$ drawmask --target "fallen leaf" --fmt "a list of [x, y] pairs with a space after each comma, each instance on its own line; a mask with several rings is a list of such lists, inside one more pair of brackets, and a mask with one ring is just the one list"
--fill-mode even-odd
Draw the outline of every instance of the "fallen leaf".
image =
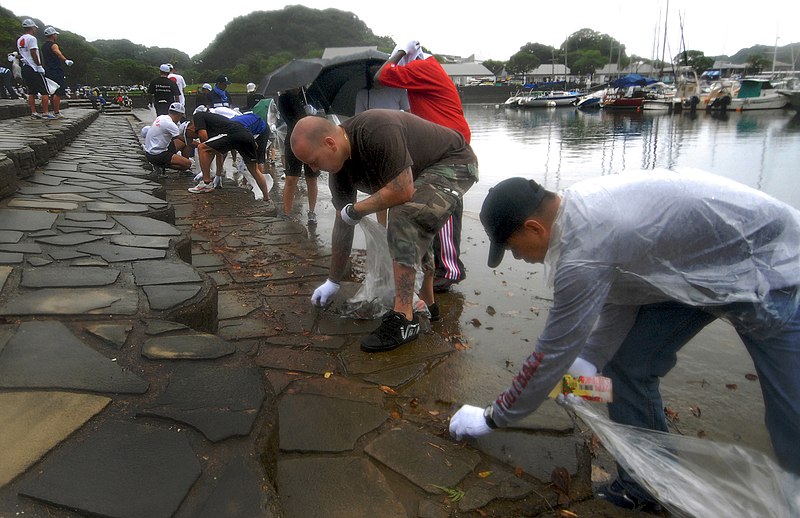
[[434, 417], [438, 416], [440, 413], [441, 412], [435, 410], [431, 410], [427, 412]]
[[751, 381], [754, 381], [758, 379], [758, 376], [755, 374], [749, 373], [745, 375], [745, 378]]
[[738, 387], [738, 385], [736, 384], [726, 384], [725, 387], [730, 390], [736, 390]]
[[690, 409], [692, 413], [695, 417], [701, 417], [701, 411], [699, 406], [697, 405], [693, 405], [695, 406], [690, 407]]
[[470, 325], [471, 324], [475, 327], [481, 327], [481, 323], [479, 319], [475, 318], [474, 318], [469, 321]]
[[561, 511], [560, 509], [560, 514], [562, 517], [577, 518], [579, 518], [577, 514], [571, 511], [562, 509]]
[[478, 477], [482, 479], [490, 476], [494, 473], [491, 471], [483, 471], [478, 473]]
[[668, 407], [664, 407], [664, 413], [666, 418], [670, 421], [679, 421], [679, 413], [673, 409], [672, 409]]
[[294, 271], [287, 271], [287, 274], [291, 275], [294, 274]]
[[390, 387], [381, 384], [380, 388], [385, 394], [392, 395], [397, 395], [396, 391]]
[[401, 415], [397, 410], [395, 410], [390, 413], [392, 419], [397, 420], [401, 419], [402, 416]]
[[324, 374], [324, 378], [327, 379], [329, 379], [332, 375], [332, 373], [330, 372], [325, 372]]
[[551, 473], [551, 481], [554, 487], [560, 492], [567, 496], [569, 496], [571, 481], [570, 473], [563, 467], [555, 467]]
[[514, 469], [514, 474], [516, 477], [521, 478], [524, 472], [522, 468], [520, 466], [516, 466]]
[[496, 314], [496, 309], [491, 306], [487, 306], [486, 311], [488, 315], [493, 316]]

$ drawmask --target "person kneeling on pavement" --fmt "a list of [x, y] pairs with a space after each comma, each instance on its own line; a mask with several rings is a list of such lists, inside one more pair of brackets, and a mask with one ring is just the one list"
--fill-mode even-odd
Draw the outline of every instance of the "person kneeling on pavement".
[[185, 124], [180, 127], [178, 124], [184, 116], [184, 106], [177, 102], [173, 102], [169, 107], [168, 114], [158, 116], [146, 132], [144, 142], [144, 149], [147, 160], [154, 166], [154, 172], [160, 176], [166, 175], [164, 168], [168, 167], [182, 171], [190, 170], [193, 164], [191, 160], [177, 153], [187, 148], [184, 134]]
[[[526, 178], [508, 178], [489, 190], [479, 216], [490, 241], [488, 267], [497, 268], [507, 249], [520, 261], [545, 264], [554, 298], [544, 330], [510, 386], [486, 409], [464, 404], [450, 420], [450, 432], [457, 440], [484, 435], [496, 427], [505, 427], [535, 411], [566, 372], [575, 376], [592, 376], [600, 370], [613, 382], [613, 402], [608, 405], [608, 415], [615, 423], [668, 432], [659, 382], [676, 365], [679, 350], [707, 325], [720, 318], [730, 322], [745, 345], [759, 374], [765, 405], [765, 422], [780, 466], [800, 476], [800, 343], [800, 211], [747, 186], [704, 172], [647, 171], [640, 174], [606, 176], [580, 182], [557, 194]], [[617, 505], [633, 509], [659, 508], [659, 502], [619, 464], [617, 479], [600, 490], [597, 495]]]
[[255, 180], [264, 197], [268, 212], [276, 211], [274, 203], [270, 198], [268, 186], [263, 172], [266, 161], [266, 151], [269, 141], [269, 129], [261, 118], [251, 112], [231, 118], [205, 111], [196, 111], [187, 128], [187, 139], [200, 139], [197, 146], [198, 158], [203, 177], [195, 187], [187, 189], [193, 193], [208, 193], [214, 190], [211, 175], [211, 165], [218, 153], [223, 154], [234, 150], [239, 152], [245, 165]]
[[[338, 291], [352, 247], [355, 226], [364, 216], [388, 209], [387, 238], [392, 259], [395, 287], [394, 308], [383, 316], [381, 326], [362, 340], [361, 349], [370, 352], [387, 351], [416, 339], [420, 331], [419, 317], [412, 311], [417, 265], [422, 264], [424, 276], [420, 297], [427, 305], [434, 320], [439, 314], [434, 300], [432, 243], [435, 234], [447, 220], [465, 193], [478, 179], [477, 157], [460, 133], [411, 114], [395, 110], [373, 109], [359, 114], [338, 125], [322, 117], [304, 117], [296, 123], [290, 143], [294, 155], [314, 171], [323, 170], [329, 172], [329, 186], [337, 212], [332, 233], [332, 251], [329, 278], [312, 294], [312, 304], [325, 307]], [[368, 197], [357, 202], [357, 191], [368, 193]]]

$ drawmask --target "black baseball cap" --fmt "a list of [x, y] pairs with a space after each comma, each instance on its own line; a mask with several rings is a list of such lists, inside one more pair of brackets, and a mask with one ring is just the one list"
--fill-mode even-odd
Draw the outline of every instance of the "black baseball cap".
[[216, 80], [216, 83], [222, 83], [231, 84], [231, 82], [229, 81], [227, 76], [221, 75], [222, 76], [218, 76]]
[[488, 259], [488, 266], [493, 268], [499, 265], [503, 258], [506, 247], [506, 240], [523, 225], [527, 218], [537, 209], [547, 192], [543, 187], [534, 181], [520, 177], [514, 177], [502, 181], [490, 189], [483, 203], [480, 214], [480, 220], [490, 240], [490, 247]]

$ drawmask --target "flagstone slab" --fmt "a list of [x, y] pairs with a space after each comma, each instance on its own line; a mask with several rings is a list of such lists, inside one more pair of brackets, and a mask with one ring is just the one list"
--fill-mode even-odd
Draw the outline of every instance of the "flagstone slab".
[[99, 256], [109, 262], [120, 262], [139, 261], [157, 259], [163, 259], [166, 255], [166, 251], [158, 249], [120, 246], [107, 243], [96, 242], [82, 245], [77, 249], [80, 252]]
[[142, 288], [147, 297], [150, 308], [154, 310], [166, 310], [180, 305], [193, 298], [201, 291], [201, 285], [158, 285], [156, 286], [146, 286]]
[[265, 397], [265, 392], [261, 371], [254, 367], [230, 366], [212, 362], [183, 362], [170, 374], [167, 387], [152, 404], [138, 411], [137, 415], [162, 417], [187, 424], [200, 431], [207, 439], [216, 442], [232, 437], [249, 435]]
[[277, 483], [281, 506], [287, 516], [310, 518], [315, 517], [338, 518], [407, 518], [408, 514], [383, 474], [368, 459], [348, 457], [327, 458], [323, 457], [302, 457], [282, 460], [278, 462]]
[[[329, 353], [325, 352], [309, 350], [296, 350], [279, 347], [265, 346], [261, 346], [255, 360], [257, 365], [263, 367], [293, 371], [308, 372], [318, 374], [323, 374], [327, 372], [334, 372], [338, 369], [336, 362]], [[220, 332], [224, 328], [220, 324]]]
[[0, 264], [21, 264], [24, 260], [24, 256], [20, 253], [0, 252]]
[[135, 282], [138, 286], [156, 285], [173, 284], [195, 282], [199, 282], [203, 279], [191, 265], [181, 262], [147, 261], [141, 261], [133, 264], [133, 270]]
[[104, 286], [112, 284], [119, 278], [119, 270], [100, 267], [73, 267], [52, 266], [39, 268], [28, 268], [23, 270], [22, 275], [21, 286], [33, 288]]
[[529, 494], [534, 490], [534, 486], [500, 466], [495, 466], [491, 471], [491, 476], [479, 480], [473, 485], [468, 488], [463, 497], [458, 502], [458, 506], [461, 511], [471, 511], [483, 507], [492, 501], [499, 498], [510, 499], [519, 499]]
[[85, 193], [97, 192], [97, 189], [93, 189], [88, 187], [67, 183], [57, 186], [33, 185], [19, 187], [18, 194], [23, 195], [39, 195], [57, 193]]
[[76, 389], [97, 392], [128, 393], [140, 394], [147, 391], [148, 383], [83, 343], [62, 323], [54, 321], [35, 321], [21, 323], [16, 332], [3, 349], [0, 358], [0, 387], [7, 388]]
[[124, 203], [118, 203], [103, 201], [94, 201], [86, 204], [86, 209], [95, 212], [102, 212], [109, 213], [107, 212], [126, 213], [143, 213], [151, 209], [146, 205], [142, 204]]
[[116, 288], [45, 288], [31, 292], [13, 294], [0, 308], [0, 315], [56, 315], [89, 314], [128, 315], [135, 314], [138, 309], [138, 291]]
[[118, 235], [110, 238], [110, 243], [122, 246], [148, 248], [168, 249], [170, 245], [170, 237], [154, 236], [122, 235]]
[[8, 202], [9, 207], [27, 208], [43, 210], [73, 210], [78, 208], [78, 204], [73, 202], [56, 201], [52, 201], [44, 199], [33, 199], [15, 198]]
[[102, 236], [94, 236], [83, 232], [83, 229], [76, 232], [46, 237], [38, 237], [34, 240], [37, 242], [59, 246], [74, 246], [97, 241], [103, 239]]
[[108, 344], [117, 349], [121, 349], [124, 345], [129, 335], [133, 328], [133, 324], [90, 324], [85, 326], [86, 330], [91, 334], [98, 337]]
[[24, 232], [29, 232], [50, 229], [57, 218], [57, 214], [41, 211], [33, 211], [17, 209], [0, 209], [0, 230], [8, 230]]
[[7, 252], [16, 252], [26, 254], [38, 254], [42, 253], [42, 249], [37, 245], [33, 243], [0, 243], [0, 251]]
[[159, 198], [147, 193], [139, 191], [121, 190], [115, 190], [110, 193], [125, 201], [125, 202], [160, 206], [168, 204], [166, 200]]
[[413, 483], [428, 492], [433, 493], [440, 492], [434, 486], [453, 487], [474, 470], [480, 461], [480, 455], [472, 450], [466, 449], [453, 442], [443, 440], [437, 436], [418, 430], [409, 424], [402, 424], [383, 433], [365, 447], [365, 452], [394, 471], [404, 476]]
[[216, 335], [203, 333], [160, 336], [147, 339], [142, 348], [142, 355], [150, 359], [214, 359], [233, 354], [236, 350], [235, 346], [229, 342], [220, 338]]
[[270, 518], [275, 516], [268, 508], [267, 494], [264, 488], [271, 484], [272, 480], [265, 480], [260, 469], [251, 462], [247, 462], [243, 459], [236, 457], [231, 462], [215, 480], [216, 484], [209, 496], [195, 515], [195, 518], [247, 517]]
[[572, 436], [552, 436], [509, 431], [504, 433], [490, 434], [486, 436], [474, 439], [474, 446], [479, 450], [511, 466], [518, 466], [531, 475], [544, 482], [549, 482], [553, 468], [558, 467], [563, 467], [571, 474], [576, 474], [578, 467], [578, 459], [581, 443]]
[[47, 194], [41, 195], [41, 198], [55, 200], [63, 201], [82, 202], [90, 201], [93, 199], [88, 197], [77, 194], [61, 193], [55, 193], [51, 194]]
[[0, 420], [3, 424], [0, 428], [0, 451], [3, 459], [0, 463], [0, 487], [8, 483], [40, 459], [55, 446], [65, 439], [92, 417], [101, 411], [111, 402], [110, 398], [96, 395], [51, 391], [39, 391], [35, 392], [8, 392], [0, 393]]
[[2, 230], [4, 231], [0, 231], [0, 243], [16, 243], [20, 241], [24, 234], [22, 232], [14, 231]]
[[[63, 218], [66, 220], [82, 222], [93, 221], [91, 222], [103, 221], [107, 221], [107, 216], [103, 214], [92, 213], [78, 212], [70, 212], [63, 215]], [[113, 227], [113, 221], [112, 224]]]
[[166, 222], [143, 216], [113, 215], [113, 217], [116, 221], [127, 229], [133, 234], [138, 235], [161, 236], [176, 236], [181, 235], [181, 231], [174, 226]]
[[201, 467], [185, 435], [145, 425], [126, 422], [108, 422], [84, 441], [68, 443], [60, 455], [46, 459], [40, 468], [41, 473], [21, 487], [20, 494], [85, 514], [117, 518], [170, 517], [174, 514], [201, 473]]
[[[358, 439], [377, 428], [388, 419], [387, 412], [378, 406], [365, 402], [326, 397], [314, 394], [287, 394], [281, 400], [278, 406], [278, 413], [280, 449], [284, 451], [311, 452], [340, 452], [353, 450]], [[312, 421], [315, 426], [308, 426]]]
[[9, 275], [13, 272], [13, 267], [9, 266], [0, 266], [0, 292], [3, 289], [7, 280]]
[[97, 220], [79, 219], [81, 220], [66, 219], [59, 221], [58, 225], [59, 229], [64, 228], [75, 227], [85, 229], [110, 229], [115, 226], [115, 222], [112, 220], [106, 220], [105, 215], [97, 214], [104, 217], [101, 219]]

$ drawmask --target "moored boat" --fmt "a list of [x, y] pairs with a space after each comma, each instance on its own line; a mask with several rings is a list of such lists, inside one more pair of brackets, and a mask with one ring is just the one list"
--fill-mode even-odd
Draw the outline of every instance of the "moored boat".
[[569, 91], [547, 91], [545, 92], [531, 92], [529, 96], [524, 96], [519, 100], [519, 105], [523, 107], [548, 107], [571, 106], [576, 104], [581, 96], [581, 92]]
[[791, 107], [800, 112], [800, 89], [790, 90], [792, 89], [776, 89], [777, 93], [787, 98], [789, 103]]

